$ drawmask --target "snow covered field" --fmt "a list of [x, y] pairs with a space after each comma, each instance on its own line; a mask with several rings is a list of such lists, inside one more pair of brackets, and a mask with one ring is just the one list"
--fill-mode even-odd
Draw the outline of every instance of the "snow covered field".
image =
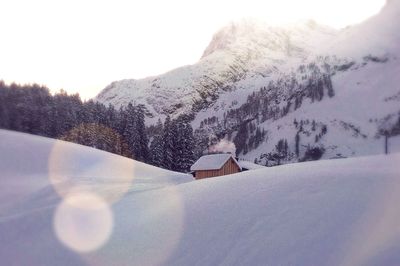
[[114, 155], [77, 145], [29, 135], [0, 130], [0, 265], [7, 265], [381, 265], [398, 265], [400, 261], [400, 178], [400, 154], [303, 163], [249, 171], [234, 175], [193, 182], [191, 176], [155, 168]]

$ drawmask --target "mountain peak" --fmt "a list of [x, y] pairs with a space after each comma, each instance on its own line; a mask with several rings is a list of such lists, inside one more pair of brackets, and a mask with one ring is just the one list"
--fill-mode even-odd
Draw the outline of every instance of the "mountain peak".
[[215, 33], [210, 43], [204, 52], [201, 58], [202, 59], [212, 54], [217, 51], [228, 50], [232, 50], [236, 48], [240, 48], [253, 47], [259, 45], [265, 48], [272, 48], [273, 50], [286, 49], [287, 43], [289, 41], [300, 41], [302, 43], [307, 43], [308, 41], [302, 39], [307, 38], [313, 38], [313, 35], [328, 35], [333, 34], [334, 30], [330, 28], [320, 25], [312, 20], [305, 20], [294, 23], [278, 26], [266, 23], [266, 22], [253, 18], [248, 18], [232, 22]]
[[218, 50], [222, 50], [226, 49], [232, 45], [236, 43], [237, 40], [249, 34], [249, 32], [253, 32], [261, 22], [257, 21], [254, 19], [242, 19], [244, 20], [230, 22], [228, 25], [222, 28], [218, 31], [214, 35], [210, 43], [203, 53], [202, 58], [207, 56]]

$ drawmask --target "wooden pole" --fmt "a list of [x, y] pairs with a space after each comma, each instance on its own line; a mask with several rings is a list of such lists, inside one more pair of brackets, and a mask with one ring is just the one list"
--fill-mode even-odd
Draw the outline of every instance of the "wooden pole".
[[388, 134], [389, 136], [388, 132], [385, 132], [385, 154], [387, 155], [389, 151], [388, 150], [388, 139], [389, 137]]

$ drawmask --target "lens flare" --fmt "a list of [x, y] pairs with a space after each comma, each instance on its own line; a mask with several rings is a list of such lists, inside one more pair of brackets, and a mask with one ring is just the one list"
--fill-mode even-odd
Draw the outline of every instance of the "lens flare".
[[106, 243], [111, 234], [113, 227], [113, 216], [108, 204], [99, 197], [94, 194], [82, 193], [70, 193], [58, 207], [55, 213], [54, 220], [54, 229], [57, 237], [67, 247], [75, 251], [84, 253], [96, 250]]
[[[101, 197], [109, 203], [113, 203], [117, 201], [131, 188], [134, 177], [134, 161], [109, 153], [99, 151], [94, 153], [92, 149], [61, 141], [56, 141], [49, 156], [48, 169], [50, 182], [58, 194], [63, 198], [72, 191], [77, 191], [93, 193]], [[88, 125], [80, 125], [64, 135], [70, 137], [76, 135], [81, 137], [83, 135], [76, 133], [90, 129], [97, 129], [96, 134], [96, 138], [102, 138], [101, 134], [111, 132], [113, 129], [100, 130], [106, 128], [98, 124], [95, 128], [92, 123]], [[122, 138], [118, 138], [121, 142], [115, 144], [122, 144]]]
[[86, 261], [88, 265], [105, 266], [112, 265], [126, 265], [128, 261], [130, 265], [166, 265], [171, 257], [175, 254], [180, 247], [181, 242], [185, 229], [185, 207], [179, 189], [172, 186], [161, 190], [156, 190], [152, 192], [136, 194], [137, 196], [128, 201], [124, 201], [123, 204], [117, 204], [113, 210], [115, 214], [113, 234], [112, 240], [107, 243], [107, 248], [102, 249], [97, 252], [86, 254], [82, 258]]
[[[375, 263], [369, 265], [386, 265], [380, 261], [385, 258], [379, 255], [383, 254], [387, 255], [386, 259], [390, 259], [390, 252], [386, 253], [383, 251], [391, 251], [400, 237], [400, 209], [397, 204], [400, 200], [400, 185], [397, 181], [396, 183], [389, 182], [380, 188], [379, 194], [371, 195], [371, 202], [360, 220], [356, 224], [346, 248], [346, 253], [343, 260], [339, 265], [365, 265], [372, 260], [376, 259]], [[391, 176], [398, 176], [397, 171]], [[389, 260], [382, 260], [387, 263]], [[394, 262], [394, 265], [399, 264]]]

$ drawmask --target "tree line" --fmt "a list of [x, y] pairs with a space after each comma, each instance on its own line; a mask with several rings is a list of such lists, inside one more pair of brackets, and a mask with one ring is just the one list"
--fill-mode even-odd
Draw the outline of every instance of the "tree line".
[[193, 152], [194, 148], [193, 131], [188, 118], [183, 116], [173, 120], [168, 116], [163, 124], [160, 119], [157, 125], [150, 128], [146, 127], [145, 120], [149, 113], [145, 106], [141, 104], [137, 105], [130, 103], [125, 107], [118, 109], [111, 105], [106, 106], [93, 100], [82, 101], [79, 94], [68, 95], [64, 90], [52, 95], [48, 88], [37, 84], [23, 85], [14, 84], [7, 85], [0, 80], [0, 128], [23, 132], [48, 137], [60, 139], [92, 147], [127, 157], [167, 169], [184, 172], [188, 171], [195, 158]]

